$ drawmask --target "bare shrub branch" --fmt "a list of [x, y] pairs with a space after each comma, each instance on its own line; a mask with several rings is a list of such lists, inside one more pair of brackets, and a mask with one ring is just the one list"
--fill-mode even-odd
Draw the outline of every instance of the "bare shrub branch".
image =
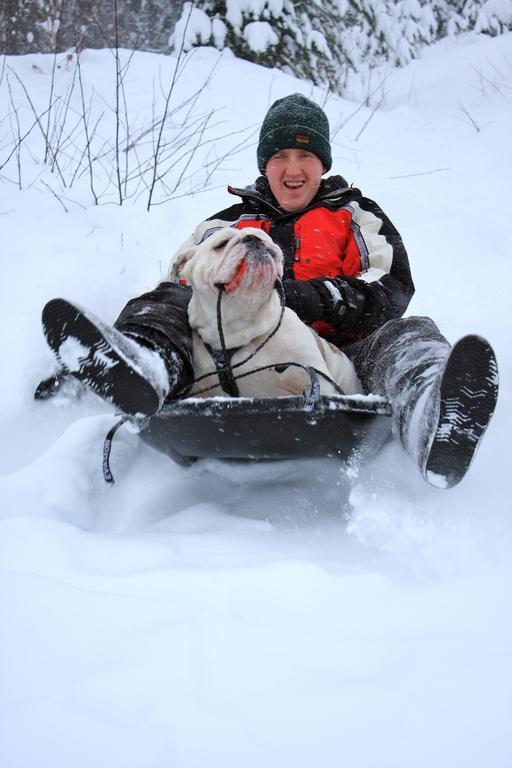
[[81, 53], [77, 53], [77, 63], [78, 73], [79, 89], [81, 98], [83, 123], [86, 140], [85, 150], [87, 154], [90, 185], [91, 192], [93, 196], [96, 205], [98, 205], [98, 199], [94, 185], [94, 176], [91, 152], [91, 140], [89, 135], [88, 118], [86, 110], [84, 89], [82, 77], [81, 62]]
[[[55, 76], [58, 48], [58, 41], [61, 18], [58, 18], [57, 28], [55, 36], [55, 41], [50, 85], [49, 102], [49, 108], [47, 114], [47, 125], [45, 134], [46, 136], [46, 143], [44, 161], [45, 165], [48, 160], [48, 156], [50, 152], [49, 141], [50, 123], [51, 117], [53, 96], [55, 84]], [[62, 12], [62, 8], [58, 9]]]
[[372, 119], [383, 103], [385, 99], [385, 95], [384, 91], [383, 91], [380, 99], [371, 111], [368, 117], [359, 131], [355, 137], [354, 141], [358, 141], [360, 137]]
[[115, 90], [115, 163], [118, 193], [119, 197], [119, 204], [122, 205], [123, 200], [120, 165], [120, 99], [121, 77], [120, 57], [119, 48], [118, 9], [118, 1], [114, 0], [114, 23], [115, 45], [115, 69], [116, 73]]
[[62, 197], [57, 194], [54, 189], [51, 188], [49, 184], [48, 184], [44, 181], [42, 181], [42, 185], [49, 190], [51, 194], [55, 197], [63, 208], [66, 213], [69, 213], [69, 210], [64, 203]]
[[[0, 74], [0, 85], [5, 84], [4, 73], [12, 74], [8, 113], [0, 116], [1, 137], [0, 151], [7, 156], [1, 161], [0, 170], [16, 158], [18, 187], [38, 186], [57, 198], [66, 211], [69, 207], [66, 201], [77, 203], [62, 193], [76, 186], [87, 184], [94, 204], [122, 204], [128, 199], [137, 201], [143, 194], [147, 209], [183, 195], [192, 194], [209, 186], [215, 173], [228, 157], [235, 155], [247, 146], [247, 130], [223, 133], [219, 128], [225, 121], [217, 118], [219, 109], [201, 109], [201, 99], [219, 64], [221, 56], [217, 57], [201, 85], [177, 100], [177, 84], [195, 52], [185, 57], [184, 38], [178, 56], [174, 56], [167, 89], [153, 85], [153, 97], [149, 125], [131, 123], [128, 101], [127, 76], [135, 51], [126, 56], [118, 46], [120, 30], [118, 26], [113, 48], [109, 49], [112, 57], [114, 90], [111, 100], [91, 86], [80, 44], [76, 44], [76, 52], [66, 57], [66, 71], [70, 62], [74, 70], [65, 91], [59, 92], [60, 81], [57, 77], [59, 62], [54, 51], [47, 109], [38, 112], [28, 88], [19, 75], [4, 62]], [[38, 169], [31, 167], [31, 178], [23, 169], [23, 161], [32, 155], [32, 147], [37, 145], [27, 140], [37, 126], [44, 143]], [[217, 143], [239, 134], [231, 149], [217, 153]], [[119, 3], [115, 0], [114, 32], [118, 23]], [[58, 176], [58, 185], [43, 176], [49, 173]], [[18, 85], [22, 88], [24, 100], [20, 100]], [[30, 110], [34, 118], [29, 126]]]
[[474, 119], [466, 107], [460, 102], [458, 102], [458, 107], [459, 109], [467, 119], [466, 121], [474, 128], [477, 133], [481, 132], [481, 129], [477, 122]]
[[7, 77], [7, 82], [12, 110], [15, 117], [16, 127], [16, 156], [18, 175], [18, 184], [20, 191], [22, 188], [21, 158], [21, 147], [22, 141], [21, 134], [21, 130], [18, 111], [14, 102], [10, 80]]
[[159, 158], [161, 150], [164, 130], [166, 122], [171, 98], [173, 94], [175, 85], [177, 80], [180, 63], [184, 53], [185, 41], [185, 36], [194, 6], [193, 1], [190, 5], [188, 16], [185, 25], [182, 39], [171, 83], [165, 101], [164, 113], [161, 121], [156, 145], [154, 153], [153, 173], [148, 198], [147, 209], [149, 212], [154, 192], [158, 172]]
[[14, 146], [11, 151], [7, 157], [0, 166], [0, 171], [6, 166], [12, 157], [18, 150], [18, 148], [25, 140], [39, 123], [41, 117], [44, 117], [46, 110], [40, 116], [36, 116], [36, 118], [30, 127], [23, 136], [20, 136], [19, 141], [16, 141]]
[[[53, 103], [49, 105], [48, 109], [39, 115], [36, 110], [27, 88], [17, 73], [10, 67], [7, 68], [14, 76], [22, 88], [35, 118], [35, 123], [39, 128], [45, 142], [45, 147], [48, 146], [47, 134], [42, 124], [41, 119], [60, 99], [58, 96]], [[50, 147], [50, 154], [52, 154], [57, 172], [61, 178], [62, 183], [65, 185], [64, 177], [63, 177], [57, 160]]]

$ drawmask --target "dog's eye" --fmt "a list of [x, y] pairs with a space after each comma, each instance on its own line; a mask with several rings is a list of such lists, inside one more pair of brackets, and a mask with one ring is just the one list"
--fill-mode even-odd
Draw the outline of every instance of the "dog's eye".
[[213, 245], [213, 250], [218, 251], [219, 251], [225, 247], [228, 243], [229, 242], [229, 238], [225, 238], [218, 243], [214, 246]]

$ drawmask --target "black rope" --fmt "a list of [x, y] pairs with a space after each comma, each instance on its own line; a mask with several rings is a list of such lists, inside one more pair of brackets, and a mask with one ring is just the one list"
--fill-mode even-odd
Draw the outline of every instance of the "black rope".
[[224, 366], [217, 369], [219, 376], [219, 381], [221, 381], [221, 375], [225, 380], [225, 391], [233, 397], [239, 397], [239, 390], [233, 375], [233, 369], [230, 363], [230, 357], [226, 346], [222, 323], [221, 306], [222, 298], [224, 291], [224, 285], [218, 285], [217, 312], [217, 325], [220, 341], [222, 353], [224, 360]]
[[[230, 396], [235, 391], [239, 397], [239, 391], [236, 381], [247, 376], [266, 370], [274, 370], [279, 373], [284, 371], [288, 367], [293, 366], [300, 367], [309, 373], [312, 383], [309, 399], [306, 399], [305, 408], [307, 403], [316, 401], [320, 391], [319, 380], [313, 381], [312, 372], [330, 383], [338, 394], [344, 396], [345, 392], [340, 388], [332, 378], [312, 366], [295, 362], [289, 362], [264, 366], [249, 371], [234, 377], [233, 370], [245, 364], [255, 356], [271, 339], [278, 331], [281, 325], [286, 305], [285, 295], [281, 280], [277, 279], [275, 284], [275, 288], [280, 298], [281, 308], [280, 315], [274, 328], [264, 340], [259, 344], [257, 348], [244, 359], [231, 366], [229, 351], [226, 347], [222, 324], [221, 303], [224, 290], [224, 284], [218, 284], [217, 315], [217, 324], [222, 352], [226, 365], [222, 367], [217, 366], [216, 370], [203, 374], [195, 379], [193, 383], [197, 383], [213, 375], [217, 374], [222, 387]], [[214, 384], [194, 392], [194, 396], [205, 393], [215, 388], [218, 384]], [[227, 391], [227, 387], [222, 385], [222, 377], [227, 378], [226, 383], [230, 391]]]
[[[238, 388], [232, 378], [232, 368], [231, 371], [231, 382], [227, 375], [225, 369], [226, 360], [222, 350], [214, 350], [209, 344], [203, 340], [204, 345], [214, 362], [221, 387], [226, 394], [233, 397], [239, 397], [240, 395]], [[233, 357], [242, 347], [235, 347], [227, 350], [228, 356], [228, 364], [231, 365], [231, 361]]]
[[118, 429], [128, 420], [129, 416], [124, 416], [111, 427], [105, 438], [103, 448], [103, 476], [106, 483], [110, 484], [114, 484], [115, 482], [110, 466], [110, 458], [113, 439]]
[[[219, 283], [218, 287], [219, 291], [217, 303], [217, 322], [219, 335], [221, 346], [227, 365], [222, 368], [218, 368], [214, 371], [201, 375], [194, 380], [195, 384], [210, 376], [228, 371], [232, 378], [234, 386], [236, 387], [235, 380], [242, 377], [233, 377], [232, 371], [244, 365], [256, 355], [270, 340], [278, 331], [281, 325], [284, 313], [286, 307], [284, 290], [280, 280], [276, 280], [275, 287], [280, 298], [281, 308], [279, 317], [275, 326], [266, 338], [259, 344], [257, 348], [244, 359], [234, 365], [230, 364], [228, 355], [228, 351], [225, 346], [222, 324], [221, 309], [221, 303], [224, 290], [224, 285]], [[216, 386], [216, 384], [199, 391], [203, 392], [212, 389]]]
[[[336, 383], [335, 381], [326, 374], [313, 366], [296, 362], [283, 362], [285, 363], [271, 364], [259, 367], [233, 377], [237, 380], [241, 379], [253, 374], [266, 370], [274, 370], [279, 373], [284, 372], [288, 367], [292, 366], [299, 367], [309, 373], [311, 371], [318, 376], [325, 380], [332, 385], [338, 395], [345, 396], [346, 394]], [[206, 392], [218, 385], [214, 384], [197, 391], [193, 393], [192, 397]]]

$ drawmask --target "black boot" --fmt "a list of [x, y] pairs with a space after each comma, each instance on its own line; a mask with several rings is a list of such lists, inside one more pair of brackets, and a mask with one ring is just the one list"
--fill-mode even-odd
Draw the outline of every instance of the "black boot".
[[416, 404], [409, 428], [408, 448], [415, 456], [424, 477], [430, 484], [442, 488], [453, 487], [462, 480], [469, 467], [492, 416], [496, 403], [498, 391], [498, 372], [496, 359], [493, 350], [487, 341], [477, 335], [468, 335], [459, 340], [452, 348], [440, 373], [422, 395]]
[[88, 386], [97, 394], [129, 416], [150, 416], [159, 409], [169, 390], [168, 377], [164, 362], [157, 352], [138, 343], [112, 327], [105, 324], [91, 313], [71, 304], [63, 299], [54, 299], [44, 306], [42, 317], [43, 327], [49, 345], [55, 354], [63, 370]]

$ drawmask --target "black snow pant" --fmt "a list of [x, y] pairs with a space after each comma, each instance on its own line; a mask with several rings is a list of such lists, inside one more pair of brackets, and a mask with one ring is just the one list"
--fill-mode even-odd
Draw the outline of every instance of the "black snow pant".
[[[419, 397], [438, 375], [449, 353], [450, 346], [433, 321], [425, 316], [390, 320], [366, 338], [346, 346], [343, 350], [352, 361], [365, 392], [386, 397], [392, 405], [394, 426], [403, 444], [407, 446], [407, 431], [411, 414]], [[188, 320], [187, 309], [191, 294], [191, 288], [173, 283], [162, 283], [156, 289], [128, 302], [115, 323], [117, 329], [158, 351], [166, 365], [171, 383], [170, 398], [185, 394], [191, 388], [193, 381], [192, 352], [192, 335]]]
[[394, 427], [400, 436], [402, 444], [407, 447], [407, 434], [414, 406], [427, 387], [435, 381], [444, 365], [450, 350], [450, 345], [440, 332], [435, 323], [429, 317], [413, 316], [411, 317], [391, 320], [367, 337], [351, 344], [343, 349], [354, 365], [365, 392], [386, 397], [392, 406]]
[[157, 351], [164, 361], [168, 373], [170, 389], [168, 395], [169, 399], [186, 394], [192, 386], [194, 377], [192, 359], [192, 333], [189, 324], [187, 310], [191, 295], [191, 289], [186, 286], [166, 282], [160, 284], [153, 290], [129, 301], [115, 322], [115, 326], [120, 332]]

